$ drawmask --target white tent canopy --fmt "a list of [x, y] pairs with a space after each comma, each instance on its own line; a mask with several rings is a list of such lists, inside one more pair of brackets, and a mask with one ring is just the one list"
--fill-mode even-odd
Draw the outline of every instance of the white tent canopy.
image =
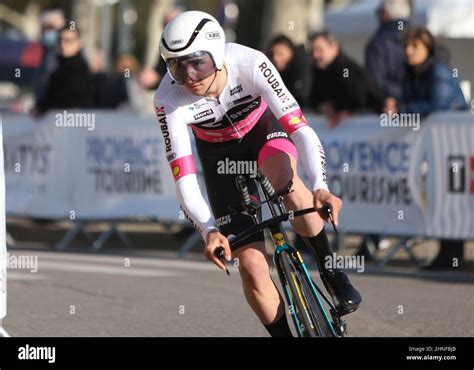
[[[474, 0], [413, 0], [414, 6], [412, 20], [412, 25], [426, 26], [435, 36], [449, 38], [474, 38]], [[325, 16], [325, 25], [328, 30], [338, 35], [365, 36], [372, 35], [378, 26], [375, 12], [381, 2], [380, 0], [362, 0], [343, 5], [335, 5], [327, 10]]]

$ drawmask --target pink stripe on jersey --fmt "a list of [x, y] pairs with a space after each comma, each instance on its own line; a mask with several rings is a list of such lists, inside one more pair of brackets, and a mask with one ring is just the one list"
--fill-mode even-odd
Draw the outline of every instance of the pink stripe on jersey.
[[193, 157], [192, 155], [188, 155], [174, 160], [170, 163], [170, 165], [175, 181], [179, 180], [180, 178], [189, 174], [195, 174], [196, 172]]
[[297, 160], [297, 149], [294, 144], [290, 141], [286, 139], [280, 138], [276, 138], [278, 139], [273, 139], [265, 143], [259, 152], [258, 157], [258, 167], [260, 167], [263, 161], [268, 158], [277, 154], [286, 153], [292, 156]]
[[278, 120], [286, 132], [290, 135], [295, 131], [304, 126], [307, 125], [306, 119], [300, 109], [297, 109], [285, 115]]
[[261, 99], [261, 105], [253, 111], [244, 119], [240, 121], [233, 122], [234, 127], [228, 127], [224, 129], [216, 130], [207, 130], [191, 125], [196, 137], [204, 141], [217, 143], [218, 142], [223, 142], [231, 140], [238, 139], [248, 133], [255, 125], [261, 117], [267, 108], [267, 104], [264, 99]]

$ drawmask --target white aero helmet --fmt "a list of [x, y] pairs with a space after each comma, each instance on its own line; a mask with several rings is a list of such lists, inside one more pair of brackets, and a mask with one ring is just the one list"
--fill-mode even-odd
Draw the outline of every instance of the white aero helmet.
[[160, 54], [167, 63], [171, 75], [176, 81], [176, 76], [171, 73], [168, 61], [191, 55], [195, 53], [208, 53], [212, 58], [216, 69], [220, 70], [223, 69], [225, 45], [225, 36], [224, 31], [218, 22], [214, 17], [207, 13], [199, 11], [188, 11], [179, 15], [166, 25], [162, 35], [160, 45]]

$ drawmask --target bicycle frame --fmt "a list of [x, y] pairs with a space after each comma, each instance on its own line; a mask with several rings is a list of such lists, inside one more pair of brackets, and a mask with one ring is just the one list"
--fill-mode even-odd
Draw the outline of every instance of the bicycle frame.
[[[283, 281], [283, 272], [280, 266], [279, 260], [283, 251], [287, 251], [295, 264], [308, 281], [319, 306], [334, 336], [343, 336], [345, 329], [345, 321], [340, 319], [334, 307], [313, 281], [309, 272], [300, 254], [296, 249], [289, 245], [286, 233], [281, 224], [281, 223], [302, 215], [317, 211], [313, 208], [309, 208], [288, 213], [282, 203], [283, 196], [291, 192], [292, 181], [281, 191], [275, 192], [264, 175], [260, 173], [257, 177], [257, 181], [264, 196], [266, 199], [258, 204], [252, 202], [248, 196], [248, 191], [245, 178], [241, 176], [236, 178], [236, 184], [242, 196], [242, 201], [243, 211], [253, 218], [255, 226], [239, 234], [230, 240], [230, 244], [233, 245], [262, 230], [269, 230], [274, 250], [273, 259], [283, 286], [286, 300], [289, 306], [294, 308], [290, 311], [294, 323], [298, 331], [300, 336], [302, 336], [300, 321], [294, 307], [292, 294], [288, 290]], [[272, 217], [270, 219], [262, 221], [258, 216], [258, 212], [266, 202]], [[324, 306], [323, 299], [325, 300], [330, 308], [331, 319]]]

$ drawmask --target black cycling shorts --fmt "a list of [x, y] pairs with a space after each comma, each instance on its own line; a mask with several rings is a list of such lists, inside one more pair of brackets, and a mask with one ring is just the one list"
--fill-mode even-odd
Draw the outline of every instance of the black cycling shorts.
[[[267, 142], [278, 139], [280, 140], [282, 151], [293, 154], [297, 151], [287, 150], [295, 147], [288, 135], [282, 128], [275, 116], [267, 109], [252, 129], [241, 140], [233, 140], [221, 143], [209, 143], [195, 137], [197, 152], [200, 159], [208, 197], [213, 214], [220, 232], [227, 237], [232, 234], [237, 235], [254, 225], [252, 217], [240, 213], [233, 214], [229, 207], [239, 207], [241, 202], [239, 193], [235, 184], [236, 175], [233, 170], [227, 171], [230, 167], [224, 165], [244, 161], [248, 163], [253, 162], [255, 171], [260, 150]], [[263, 231], [253, 235], [236, 245], [232, 246], [233, 251], [250, 243], [264, 241]], [[257, 187], [247, 174], [247, 180], [250, 195], [260, 199]]]

